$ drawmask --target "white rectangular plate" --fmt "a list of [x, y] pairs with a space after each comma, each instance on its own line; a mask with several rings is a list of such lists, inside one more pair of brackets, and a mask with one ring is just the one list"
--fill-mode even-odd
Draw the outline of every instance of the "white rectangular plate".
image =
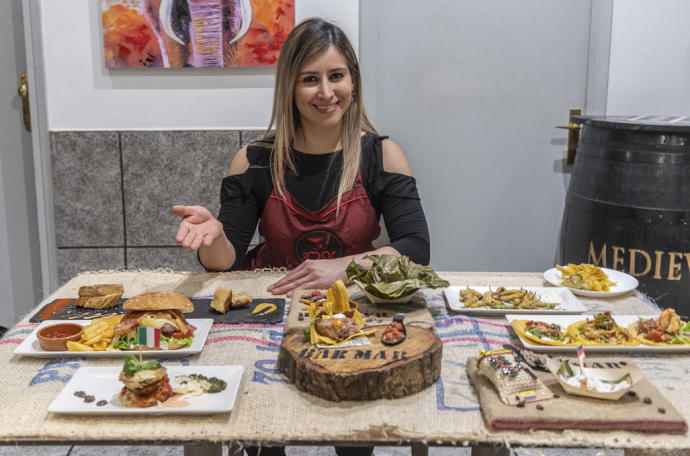
[[[89, 325], [92, 320], [45, 320], [14, 350], [15, 354], [32, 357], [52, 358], [53, 357], [82, 357], [86, 358], [93, 357], [121, 357], [127, 354], [138, 354], [138, 351], [95, 351], [91, 352], [87, 351], [83, 352], [73, 351], [51, 351], [43, 350], [40, 346], [36, 335], [39, 330], [46, 326], [61, 323], [76, 323], [85, 326]], [[194, 334], [194, 338], [190, 347], [183, 348], [175, 350], [143, 350], [141, 354], [145, 357], [181, 357], [199, 353], [202, 351], [210, 329], [213, 323], [213, 319], [189, 319], [188, 322], [197, 328]]]
[[[563, 287], [521, 287], [513, 286], [505, 288], [522, 288], [526, 290], [536, 292], [544, 302], [551, 302], [559, 304], [552, 310], [542, 309], [495, 309], [487, 307], [473, 308], [465, 308], [463, 303], [460, 302], [460, 290], [464, 290], [468, 286], [453, 286], [442, 289], [450, 310], [466, 314], [485, 315], [505, 315], [509, 313], [526, 314], [541, 314], [545, 313], [564, 314], [577, 314], [585, 312], [587, 310], [571, 291]], [[497, 289], [499, 286], [475, 286], [469, 285], [469, 287], [481, 293]]]
[[[638, 345], [636, 346], [584, 346], [585, 352], [690, 352], [690, 345], [670, 346], [660, 346]], [[526, 319], [551, 323], [558, 324], [565, 328], [571, 324], [588, 318], [592, 319], [594, 315], [561, 315], [543, 314], [525, 316], [524, 314], [507, 314], [506, 318], [510, 324], [514, 320], [522, 320]], [[523, 345], [527, 348], [536, 351], [548, 352], [555, 351], [565, 351], [576, 352], [576, 346], [565, 347], [561, 346], [542, 345], [536, 344], [529, 340], [524, 339], [518, 335]], [[612, 315], [617, 324], [625, 328], [640, 318], [658, 318], [658, 315]]]
[[[48, 408], [48, 412], [75, 414], [208, 414], [229, 412], [233, 408], [243, 371], [243, 366], [239, 365], [229, 366], [167, 366], [167, 374], [174, 389], [177, 385], [174, 378], [181, 375], [200, 374], [209, 377], [216, 377], [226, 381], [227, 385], [226, 389], [218, 393], [183, 398], [189, 405], [182, 407], [168, 407], [156, 406], [144, 408], [132, 408], [120, 406], [118, 395], [123, 385], [118, 379], [121, 367], [80, 367], [67, 384]], [[92, 395], [96, 399], [88, 404], [81, 398], [74, 395], [75, 391], [83, 391], [88, 395]], [[96, 405], [99, 400], [108, 400], [107, 404], [103, 406]]]

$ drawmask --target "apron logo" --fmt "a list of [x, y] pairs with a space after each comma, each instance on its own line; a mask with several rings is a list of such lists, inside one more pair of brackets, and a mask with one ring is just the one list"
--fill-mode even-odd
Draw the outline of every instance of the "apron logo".
[[328, 230], [320, 229], [316, 229], [304, 233], [299, 236], [294, 243], [294, 249], [296, 258], [301, 262], [310, 259], [329, 259], [341, 257], [344, 253], [344, 243], [338, 236]]

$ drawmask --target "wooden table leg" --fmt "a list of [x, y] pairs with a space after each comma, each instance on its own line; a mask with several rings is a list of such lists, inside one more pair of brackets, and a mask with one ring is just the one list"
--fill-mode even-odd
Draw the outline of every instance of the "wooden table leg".
[[201, 443], [187, 444], [183, 445], [184, 451], [184, 456], [222, 456], [222, 442], [199, 442]]
[[411, 444], [411, 456], [428, 456], [428, 445], [419, 443], [415, 443]]
[[510, 456], [511, 450], [501, 445], [497, 446], [493, 445], [473, 445], [471, 448], [471, 456]]

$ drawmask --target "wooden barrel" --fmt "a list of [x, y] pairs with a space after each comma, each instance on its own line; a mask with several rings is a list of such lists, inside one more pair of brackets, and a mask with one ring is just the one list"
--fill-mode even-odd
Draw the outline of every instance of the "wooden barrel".
[[681, 315], [690, 315], [690, 119], [686, 117], [576, 117], [571, 120], [581, 125], [580, 138], [562, 220], [561, 236], [560, 263], [578, 263], [585, 262], [625, 272], [638, 278], [640, 290], [664, 307], [674, 307]]

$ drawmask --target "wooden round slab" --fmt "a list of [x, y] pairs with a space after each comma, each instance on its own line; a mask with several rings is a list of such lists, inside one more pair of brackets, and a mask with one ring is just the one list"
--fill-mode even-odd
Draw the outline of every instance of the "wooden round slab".
[[433, 331], [413, 326], [407, 326], [407, 339], [401, 343], [391, 346], [382, 344], [380, 338], [385, 326], [374, 326], [377, 330], [375, 336], [369, 337], [371, 344], [366, 346], [319, 348], [305, 341], [302, 333], [294, 333], [286, 336], [281, 343], [278, 359], [278, 368], [301, 390], [331, 401], [350, 400], [370, 400], [382, 398], [396, 398], [413, 394], [433, 384], [439, 378], [441, 369], [442, 343]]

